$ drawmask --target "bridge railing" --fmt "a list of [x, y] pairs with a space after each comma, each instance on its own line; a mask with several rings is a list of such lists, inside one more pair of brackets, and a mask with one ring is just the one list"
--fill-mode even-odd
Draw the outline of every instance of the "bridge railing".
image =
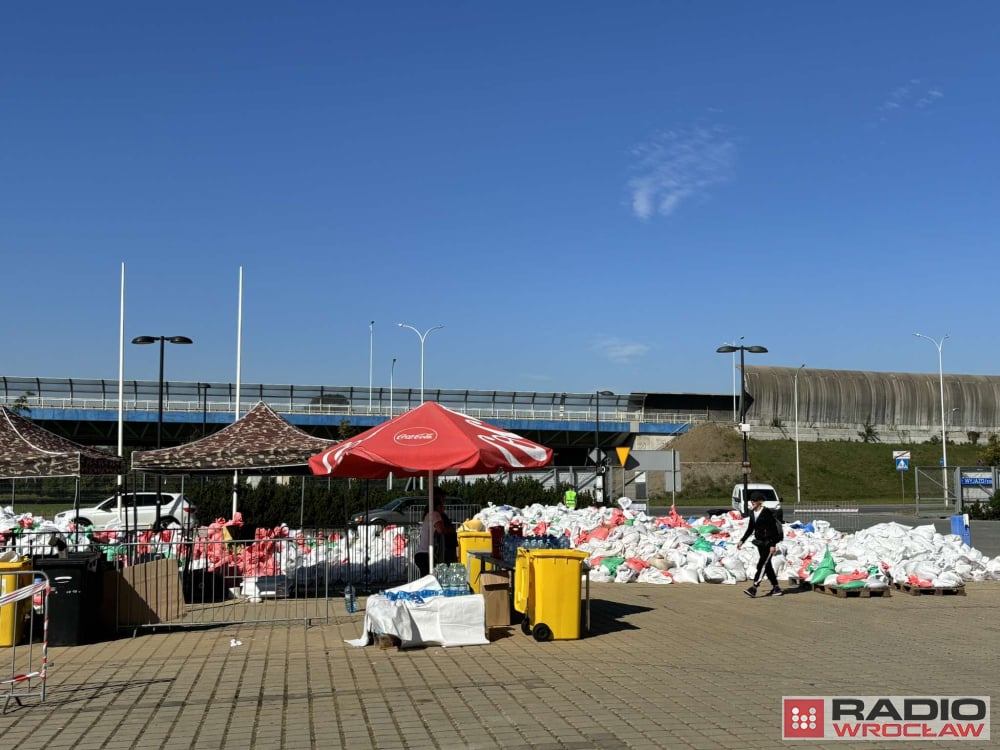
[[[534, 392], [428, 390], [428, 398], [470, 416], [488, 421], [497, 419], [616, 423], [636, 422], [689, 424], [709, 420], [706, 413], [638, 409], [629, 395], [602, 396], [598, 403], [592, 394], [562, 394]], [[245, 414], [261, 399], [279, 413], [296, 414], [390, 417], [399, 415], [418, 405], [410, 389], [404, 389], [397, 398], [387, 397], [382, 388], [375, 389], [369, 399], [367, 389], [253, 385], [240, 393], [239, 414]], [[3, 377], [0, 381], [0, 405], [24, 407], [28, 415], [32, 409], [117, 411], [119, 407], [117, 382]], [[235, 414], [237, 401], [233, 384], [165, 383], [163, 411], [209, 414]], [[158, 382], [128, 381], [121, 404], [125, 411], [156, 412], [159, 407]]]

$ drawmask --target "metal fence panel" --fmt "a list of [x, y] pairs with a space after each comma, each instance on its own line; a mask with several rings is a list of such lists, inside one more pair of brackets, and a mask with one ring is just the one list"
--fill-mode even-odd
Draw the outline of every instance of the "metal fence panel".
[[113, 615], [114, 628], [119, 630], [290, 621], [329, 622], [335, 601], [343, 597], [345, 585], [350, 582], [360, 594], [370, 593], [417, 578], [413, 555], [419, 526], [383, 526], [371, 526], [297, 533], [283, 529], [257, 530], [254, 539], [234, 539], [226, 526], [202, 528], [192, 538], [175, 529], [162, 532], [81, 532], [77, 533], [26, 531], [0, 539], [0, 548], [36, 559], [83, 552], [98, 552], [102, 560], [103, 601], [92, 604]]
[[842, 503], [803, 502], [795, 504], [792, 510], [793, 519], [786, 518], [786, 522], [791, 521], [805, 524], [817, 520], [828, 521], [832, 527], [844, 533], [854, 533], [861, 529], [861, 516], [858, 504]]

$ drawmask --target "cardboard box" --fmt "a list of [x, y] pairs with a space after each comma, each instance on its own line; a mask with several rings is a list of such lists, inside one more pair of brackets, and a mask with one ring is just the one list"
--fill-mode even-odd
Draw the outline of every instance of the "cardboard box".
[[510, 626], [511, 622], [510, 611], [510, 571], [491, 571], [480, 573], [480, 584], [485, 603], [485, 612], [486, 628]]

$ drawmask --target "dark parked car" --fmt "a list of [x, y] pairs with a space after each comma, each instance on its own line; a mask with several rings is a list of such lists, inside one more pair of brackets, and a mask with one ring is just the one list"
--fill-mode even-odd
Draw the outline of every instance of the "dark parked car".
[[[355, 514], [351, 519], [351, 525], [397, 525], [409, 523], [419, 523], [426, 512], [427, 504], [427, 495], [407, 496], [394, 499], [382, 507]], [[448, 496], [445, 500], [445, 512], [456, 526], [479, 511], [479, 507], [465, 503], [461, 498]]]

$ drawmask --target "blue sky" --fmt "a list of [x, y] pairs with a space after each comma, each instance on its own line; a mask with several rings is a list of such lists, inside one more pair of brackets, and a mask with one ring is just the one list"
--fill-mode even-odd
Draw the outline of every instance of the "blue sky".
[[[121, 263], [126, 275], [125, 335], [187, 335], [196, 343], [167, 352], [167, 379], [235, 381], [239, 267], [244, 267], [242, 381], [367, 386], [372, 346], [374, 385], [420, 386], [420, 340], [399, 321], [423, 330], [444, 323], [425, 339], [426, 387], [558, 391], [730, 392], [731, 360], [714, 349], [737, 338], [770, 349], [750, 362], [779, 366], [937, 373], [938, 352], [912, 332], [942, 338], [945, 373], [997, 374], [995, 251], [1000, 221], [1000, 47], [1000, 4], [960, 1], [948, 3], [655, 2], [89, 3], [15, 4], [0, 10], [0, 244], [4, 270], [2, 375], [117, 378]], [[150, 348], [126, 347], [125, 378], [156, 379], [157, 358]]]

